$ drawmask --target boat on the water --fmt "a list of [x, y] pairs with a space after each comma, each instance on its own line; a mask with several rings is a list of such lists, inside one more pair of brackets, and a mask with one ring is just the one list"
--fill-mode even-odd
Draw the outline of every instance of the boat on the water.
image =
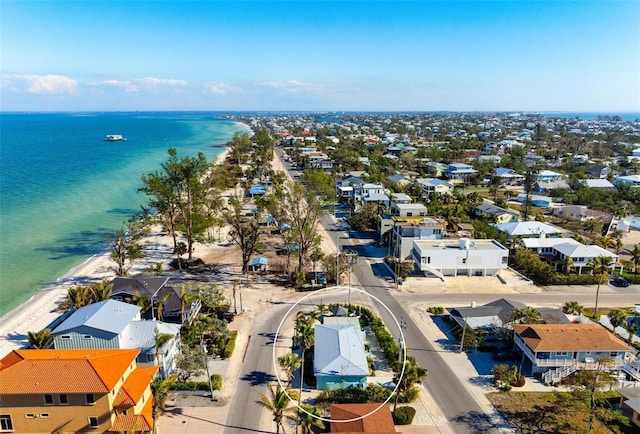
[[113, 134], [115, 135], [106, 135], [105, 140], [106, 141], [117, 141], [126, 140], [123, 136], [118, 134]]

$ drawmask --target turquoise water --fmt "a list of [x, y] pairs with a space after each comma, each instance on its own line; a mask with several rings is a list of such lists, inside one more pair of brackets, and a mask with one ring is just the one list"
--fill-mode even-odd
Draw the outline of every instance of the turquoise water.
[[[160, 164], [168, 158], [166, 151], [170, 147], [177, 148], [179, 157], [194, 156], [201, 150], [211, 160], [224, 149], [219, 146], [225, 144], [243, 125], [233, 122], [215, 119], [215, 113], [130, 113], [4, 114], [0, 114], [0, 317], [93, 255], [105, 249], [106, 234], [116, 230], [146, 202], [146, 196], [138, 192], [141, 175], [160, 169]], [[127, 141], [107, 142], [103, 138], [108, 134], [122, 134]]]

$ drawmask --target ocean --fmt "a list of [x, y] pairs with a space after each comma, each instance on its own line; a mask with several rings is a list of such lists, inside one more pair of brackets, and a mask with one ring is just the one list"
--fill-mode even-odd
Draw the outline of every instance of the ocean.
[[[167, 148], [177, 148], [178, 157], [194, 156], [201, 150], [211, 161], [224, 150], [224, 145], [238, 131], [245, 131], [243, 124], [216, 118], [216, 113], [184, 113], [136, 112], [132, 113], [66, 113], [0, 114], [0, 317], [15, 308], [89, 258], [105, 250], [107, 233], [116, 231], [132, 215], [140, 211], [147, 198], [136, 190], [141, 186], [141, 175], [161, 169], [160, 164], [168, 159]], [[112, 142], [103, 140], [107, 134], [120, 134], [128, 140]]]

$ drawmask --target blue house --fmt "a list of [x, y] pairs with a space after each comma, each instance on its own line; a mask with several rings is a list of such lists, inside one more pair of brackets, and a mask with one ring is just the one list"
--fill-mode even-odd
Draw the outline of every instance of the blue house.
[[352, 387], [366, 387], [369, 372], [364, 345], [364, 335], [360, 328], [358, 318], [342, 317], [325, 317], [322, 325], [315, 325], [315, 348], [313, 364], [319, 390]]
[[251, 271], [267, 271], [268, 269], [268, 258], [262, 257], [258, 257], [253, 259], [252, 263], [250, 264], [249, 269]]
[[467, 164], [461, 163], [451, 163], [444, 172], [444, 176], [451, 179], [453, 182], [460, 181], [465, 181], [468, 176], [472, 175], [477, 173], [477, 170], [473, 169], [473, 166]]

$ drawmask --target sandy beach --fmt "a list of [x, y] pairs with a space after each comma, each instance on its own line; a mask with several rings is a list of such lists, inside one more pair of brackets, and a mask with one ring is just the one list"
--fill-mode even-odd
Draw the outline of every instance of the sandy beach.
[[[57, 309], [59, 304], [64, 300], [69, 288], [79, 284], [86, 285], [106, 279], [112, 280], [116, 275], [112, 268], [116, 264], [109, 259], [109, 254], [106, 250], [93, 256], [78, 266], [72, 269], [61, 278], [47, 287], [17, 308], [11, 311], [0, 319], [0, 357], [4, 357], [8, 353], [15, 349], [19, 349], [28, 343], [28, 332], [34, 332], [42, 330], [59, 316], [61, 312]], [[128, 273], [133, 276], [139, 274], [155, 263], [162, 262], [166, 271], [172, 258], [172, 239], [161, 232], [161, 227], [154, 227], [148, 236], [144, 237], [140, 242], [144, 249], [145, 255], [144, 259], [135, 261]], [[200, 256], [206, 256], [208, 250], [214, 247], [198, 244], [196, 248]], [[222, 162], [227, 156], [230, 150], [226, 149], [214, 159], [216, 164]], [[250, 128], [245, 125], [246, 130]]]

